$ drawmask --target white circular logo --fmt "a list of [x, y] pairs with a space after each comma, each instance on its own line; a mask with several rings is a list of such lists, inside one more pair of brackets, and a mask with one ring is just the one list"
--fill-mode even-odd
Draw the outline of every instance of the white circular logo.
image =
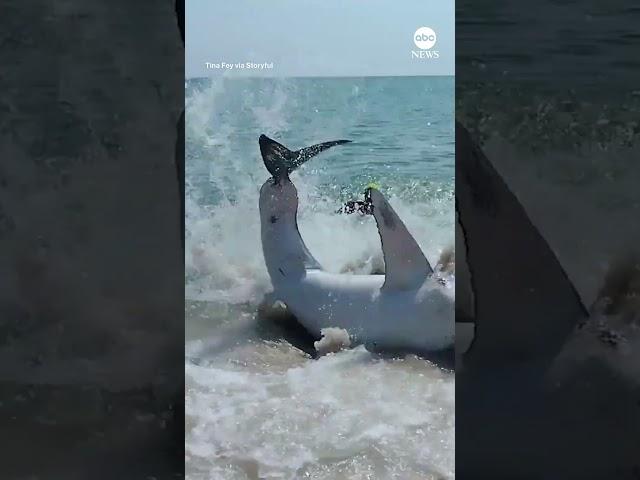
[[414, 42], [417, 47], [424, 50], [432, 48], [435, 44], [437, 39], [435, 31], [429, 27], [419, 27], [414, 34]]

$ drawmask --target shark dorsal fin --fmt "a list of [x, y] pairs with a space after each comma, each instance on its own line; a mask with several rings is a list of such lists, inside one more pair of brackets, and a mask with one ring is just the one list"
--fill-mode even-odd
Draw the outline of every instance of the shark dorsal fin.
[[382, 289], [389, 290], [404, 290], [416, 287], [432, 274], [433, 270], [419, 246], [402, 221], [382, 194], [377, 189], [371, 188], [367, 191], [381, 239], [385, 265], [385, 282]]

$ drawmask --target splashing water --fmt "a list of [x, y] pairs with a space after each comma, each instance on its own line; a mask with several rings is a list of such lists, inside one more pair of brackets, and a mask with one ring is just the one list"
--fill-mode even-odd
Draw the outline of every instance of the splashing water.
[[350, 138], [354, 143], [326, 151], [291, 176], [299, 192], [298, 222], [301, 234], [314, 257], [329, 271], [371, 273], [384, 267], [378, 233], [373, 218], [335, 213], [345, 200], [360, 199], [367, 184], [376, 180], [434, 265], [442, 251], [453, 246], [453, 78], [413, 77], [409, 78], [190, 80], [187, 85], [186, 130], [187, 134], [186, 293], [187, 298], [186, 429], [187, 477], [192, 478], [232, 479], [261, 478], [370, 478], [381, 479], [454, 478], [454, 375], [416, 356], [385, 360], [358, 346], [314, 359], [287, 341], [283, 328], [256, 317], [263, 295], [271, 289], [261, 249], [258, 198], [260, 186], [269, 177], [259, 154], [257, 138], [262, 132], [294, 149], [334, 138]]

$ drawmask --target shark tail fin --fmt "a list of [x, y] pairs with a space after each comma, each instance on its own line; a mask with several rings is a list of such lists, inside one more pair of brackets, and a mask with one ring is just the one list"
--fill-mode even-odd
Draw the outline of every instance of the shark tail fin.
[[336, 140], [324, 142], [307, 147], [301, 149], [293, 152], [294, 156], [292, 164], [292, 170], [297, 168], [313, 157], [322, 152], [334, 146], [349, 143], [351, 143], [351, 140], [342, 139], [340, 140]]
[[259, 138], [259, 144], [262, 158], [266, 168], [276, 179], [288, 175], [287, 166], [294, 157], [294, 153], [286, 147], [263, 134]]
[[323, 151], [334, 146], [352, 142], [349, 140], [336, 140], [321, 143], [300, 149], [301, 150], [292, 151], [285, 146], [262, 134], [259, 138], [260, 151], [266, 168], [276, 179], [286, 177], [292, 172], [310, 159]]

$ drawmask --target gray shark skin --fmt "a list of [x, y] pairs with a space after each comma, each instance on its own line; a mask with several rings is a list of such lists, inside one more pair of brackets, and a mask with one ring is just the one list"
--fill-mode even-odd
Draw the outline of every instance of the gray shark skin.
[[529, 364], [538, 363], [541, 368], [552, 361], [578, 323], [586, 318], [587, 312], [576, 290], [552, 250], [528, 217], [523, 207], [482, 151], [474, 144], [463, 126], [456, 124], [456, 211], [461, 229], [473, 295], [473, 309], [476, 325], [475, 338], [465, 357], [465, 369], [499, 365], [504, 362]]
[[263, 134], [259, 138], [259, 144], [261, 153], [265, 166], [277, 183], [282, 178], [288, 178], [291, 173], [307, 161], [318, 154], [334, 146], [348, 143], [352, 140], [334, 140], [321, 143], [293, 151], [281, 144]]
[[525, 210], [486, 156], [472, 141], [464, 127], [456, 124], [456, 208], [471, 284], [473, 305], [459, 321], [476, 321], [476, 335], [462, 362], [462, 368], [456, 368], [456, 459], [457, 478], [531, 479], [548, 478], [578, 479], [585, 478], [612, 478], [611, 465], [619, 466], [615, 478], [638, 478], [640, 467], [637, 433], [640, 429], [639, 387], [614, 375], [603, 363], [589, 362], [561, 381], [551, 380], [550, 371], [556, 358], [577, 327], [589, 317], [571, 282], [549, 246], [528, 217]]
[[[349, 140], [338, 140], [325, 142], [300, 149], [301, 150], [292, 151], [283, 145], [263, 134], [259, 138], [259, 145], [264, 164], [266, 168], [272, 176], [273, 180], [268, 180], [274, 185], [278, 185], [283, 180], [289, 180], [289, 175], [308, 160], [325, 150], [334, 146], [352, 142]], [[319, 263], [308, 250], [298, 231], [304, 257], [304, 263], [307, 268], [321, 268]], [[298, 229], [296, 216], [296, 231]]]

